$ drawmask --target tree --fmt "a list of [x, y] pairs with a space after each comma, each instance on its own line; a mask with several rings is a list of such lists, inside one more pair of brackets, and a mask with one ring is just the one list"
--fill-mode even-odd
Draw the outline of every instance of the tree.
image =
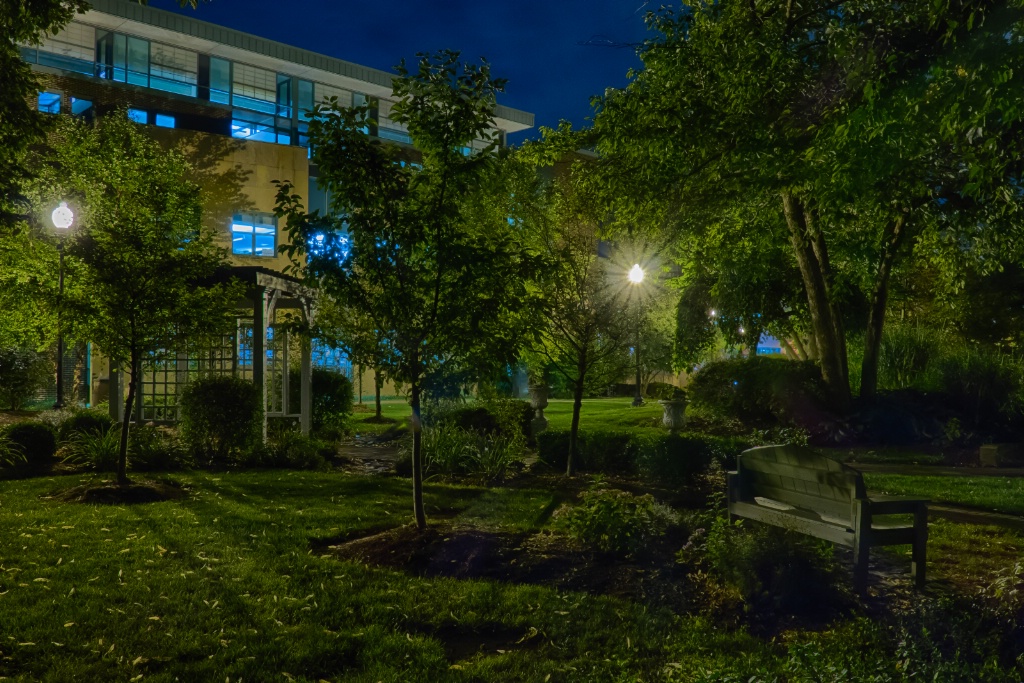
[[225, 260], [225, 252], [201, 226], [202, 189], [193, 182], [193, 171], [179, 152], [164, 149], [146, 134], [143, 127], [130, 121], [124, 110], [98, 120], [93, 127], [71, 117], [61, 121], [52, 142], [53, 159], [39, 171], [41, 194], [75, 199], [77, 227], [67, 246], [68, 266], [77, 285], [65, 298], [63, 313], [75, 337], [94, 341], [110, 360], [125, 369], [128, 381], [117, 471], [118, 482], [126, 485], [129, 424], [143, 363], [175, 352], [184, 340], [230, 330], [238, 291], [224, 284], [207, 284]]
[[44, 385], [52, 369], [45, 356], [33, 350], [12, 348], [0, 349], [0, 403], [11, 410], [18, 410], [39, 389]]
[[872, 396], [890, 280], [899, 263], [929, 232], [939, 241], [954, 235], [980, 247], [1006, 249], [1020, 205], [1016, 182], [1021, 173], [1020, 132], [1023, 111], [1021, 90], [1009, 84], [1008, 74], [1018, 72], [1023, 62], [1020, 9], [1007, 3], [978, 0], [956, 4], [893, 3], [882, 0], [802, 0], [776, 5], [732, 1], [690, 5], [649, 15], [654, 36], [640, 49], [644, 67], [625, 90], [610, 93], [600, 101], [594, 129], [608, 188], [615, 188], [620, 215], [650, 203], [672, 202], [684, 233], [696, 234], [707, 217], [715, 220], [752, 201], [764, 202], [765, 211], [785, 225], [792, 262], [799, 271], [814, 350], [837, 407], [849, 404], [845, 300], [853, 295], [867, 302], [862, 395]]
[[[293, 261], [308, 280], [330, 296], [367, 316], [394, 352], [391, 377], [409, 386], [413, 443], [413, 512], [418, 529], [426, 529], [422, 486], [423, 468], [420, 408], [424, 379], [440, 367], [464, 364], [474, 355], [510, 355], [516, 343], [504, 321], [529, 305], [533, 296], [527, 284], [538, 258], [524, 246], [517, 222], [507, 218], [482, 224], [468, 221], [464, 209], [482, 180], [494, 171], [497, 160], [493, 115], [496, 96], [505, 82], [492, 78], [489, 65], [460, 64], [458, 52], [445, 51], [421, 56], [414, 71], [401, 64], [394, 82], [395, 100], [390, 120], [408, 129], [417, 153], [367, 136], [364, 132], [370, 112], [368, 107], [338, 108], [336, 99], [315, 109], [309, 130], [311, 156], [319, 171], [319, 183], [331, 191], [333, 216], [308, 215], [288, 181], [279, 184], [276, 214], [285, 218], [291, 238]], [[326, 248], [316, 254], [307, 247], [316, 234], [325, 234]], [[344, 237], [351, 248], [343, 258], [331, 247]], [[477, 139], [486, 143], [485, 149], [471, 152], [470, 148]]]
[[[588, 383], [601, 368], [606, 371], [605, 383], [620, 377], [628, 366], [623, 362], [608, 362], [620, 360], [635, 327], [631, 324], [636, 319], [628, 313], [629, 304], [623, 292], [615, 287], [608, 260], [599, 257], [599, 224], [595, 212], [597, 205], [582, 187], [581, 176], [584, 167], [576, 165], [569, 174], [556, 177], [549, 196], [550, 220], [541, 228], [542, 242], [554, 261], [541, 280], [546, 296], [536, 351], [551, 369], [560, 374], [573, 389], [573, 405], [566, 476], [575, 475], [578, 435], [582, 400]], [[618, 273], [618, 284], [626, 288], [625, 272]]]

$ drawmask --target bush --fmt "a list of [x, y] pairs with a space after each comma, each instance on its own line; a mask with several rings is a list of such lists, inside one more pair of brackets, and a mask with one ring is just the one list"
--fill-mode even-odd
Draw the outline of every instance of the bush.
[[282, 432], [265, 448], [255, 448], [243, 458], [243, 464], [249, 467], [272, 468], [282, 468], [302, 470], [324, 470], [329, 467], [327, 459], [335, 453], [333, 447], [325, 441], [303, 435], [297, 431]]
[[34, 351], [21, 349], [1, 349], [0, 354], [0, 405], [11, 410], [18, 410], [48, 382], [52, 365], [45, 356]]
[[[718, 437], [695, 433], [674, 434], [643, 431], [629, 432], [597, 431], [580, 430], [578, 438], [577, 466], [580, 470], [610, 474], [640, 475], [652, 481], [667, 485], [683, 485], [692, 483], [694, 475], [704, 471], [713, 461], [724, 467], [734, 466], [736, 454], [749, 447], [746, 441], [728, 437]], [[565, 468], [569, 442], [569, 430], [548, 430], [537, 435], [539, 460], [552, 467], [561, 470]]]
[[923, 388], [926, 381], [926, 375], [929, 365], [939, 350], [937, 340], [940, 335], [938, 331], [904, 325], [886, 325], [879, 348], [878, 373], [878, 385], [891, 390], [907, 388]]
[[215, 376], [196, 380], [187, 385], [181, 395], [181, 419], [180, 426], [183, 439], [197, 459], [203, 464], [225, 466], [258, 445], [261, 438], [261, 424], [262, 410], [259, 393], [252, 382], [228, 376]]
[[938, 365], [940, 388], [947, 397], [951, 406], [970, 418], [974, 425], [992, 422], [1000, 417], [1011, 417], [1020, 411], [1022, 381], [1024, 377], [1019, 362], [994, 352], [969, 350], [962, 353], [949, 356], [941, 360]]
[[[188, 452], [174, 433], [165, 428], [146, 425], [131, 428], [129, 435], [128, 465], [130, 470], [147, 472], [158, 471], [173, 471], [191, 468], [194, 464]], [[109, 433], [120, 435], [120, 429], [112, 429]]]
[[59, 441], [64, 442], [79, 434], [98, 434], [105, 433], [113, 427], [114, 421], [109, 415], [93, 409], [91, 410], [74, 409], [61, 417], [57, 430]]
[[819, 367], [812, 362], [771, 359], [763, 356], [747, 359], [734, 359], [709, 363], [692, 377], [687, 392], [692, 401], [722, 415], [751, 423], [805, 426], [819, 422], [826, 394]]
[[24, 458], [24, 465], [29, 471], [34, 472], [44, 469], [52, 463], [57, 447], [56, 434], [52, 427], [42, 422], [34, 421], [27, 421], [10, 424], [3, 430], [2, 435], [9, 444], [9, 448], [13, 449]]
[[679, 521], [678, 515], [668, 507], [655, 501], [651, 495], [638, 496], [622, 491], [610, 489], [594, 489], [583, 493], [579, 503], [571, 507], [558, 519], [569, 535], [598, 551], [623, 555], [631, 555], [644, 549]]
[[803, 613], [820, 613], [825, 606], [835, 603], [839, 593], [837, 586], [839, 575], [831, 544], [806, 537], [793, 532], [763, 524], [738, 522], [730, 523], [724, 514], [719, 514], [709, 523], [703, 547], [691, 540], [685, 553], [703, 554], [711, 575], [737, 590], [749, 610], [762, 612]]
[[[311, 388], [312, 410], [311, 423], [312, 429], [318, 431], [326, 427], [344, 428], [347, 418], [352, 414], [354, 395], [351, 381], [343, 374], [321, 369], [313, 369], [311, 376]], [[299, 370], [291, 370], [289, 378], [289, 401], [293, 411], [298, 412], [301, 396], [301, 376]]]
[[677, 389], [674, 385], [662, 382], [648, 382], [646, 393], [647, 397], [659, 400], [668, 400], [673, 398]]
[[[59, 452], [62, 457], [63, 462], [74, 465], [87, 467], [99, 472], [114, 472], [117, 468], [120, 444], [120, 427], [102, 432], [82, 432], [73, 434], [61, 448]], [[132, 465], [130, 458], [128, 464], [130, 469]]]

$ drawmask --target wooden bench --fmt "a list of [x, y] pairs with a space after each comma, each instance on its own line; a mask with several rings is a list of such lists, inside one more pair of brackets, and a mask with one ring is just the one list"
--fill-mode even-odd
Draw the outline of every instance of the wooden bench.
[[[745, 451], [738, 456], [737, 470], [728, 474], [728, 509], [730, 520], [744, 517], [854, 548], [854, 584], [863, 593], [867, 578], [869, 550], [872, 546], [909, 544], [913, 547], [911, 572], [918, 588], [924, 585], [927, 535], [927, 501], [906, 498], [868, 497], [861, 474], [837, 461], [822, 456], [807, 448], [787, 445], [759, 447]], [[913, 524], [881, 524], [875, 518], [895, 514], [914, 514]]]

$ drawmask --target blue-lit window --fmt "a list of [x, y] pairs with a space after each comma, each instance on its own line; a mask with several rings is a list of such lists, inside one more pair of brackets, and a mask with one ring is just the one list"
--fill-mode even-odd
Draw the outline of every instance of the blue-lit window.
[[260, 213], [251, 214], [236, 214], [233, 218], [231, 225], [232, 253], [238, 255], [272, 257], [276, 255], [276, 246], [277, 228], [276, 219], [272, 214]]
[[76, 116], [83, 116], [88, 115], [91, 111], [93, 104], [91, 101], [73, 97], [71, 99], [71, 113]]
[[394, 130], [385, 128], [379, 128], [378, 133], [379, 138], [391, 140], [408, 144], [412, 144], [412, 138], [407, 132]]
[[127, 41], [127, 83], [147, 87], [149, 83], [150, 48], [149, 41], [128, 36]]
[[210, 102], [229, 104], [231, 91], [231, 63], [230, 61], [214, 57], [210, 57]]
[[351, 378], [352, 372], [352, 365], [350, 360], [343, 350], [339, 348], [332, 348], [320, 340], [313, 339], [311, 347], [311, 362], [313, 367], [333, 371], [347, 376]]
[[177, 47], [153, 43], [150, 49], [150, 87], [187, 96], [195, 97], [197, 93], [198, 61], [197, 53]]
[[155, 125], [159, 127], [171, 128], [175, 128], [176, 121], [174, 116], [163, 114], [156, 114], [155, 119]]
[[283, 144], [291, 144], [291, 121], [284, 119], [276, 118], [271, 115], [262, 115], [257, 113], [235, 109], [231, 123], [231, 133], [232, 137], [256, 141]]
[[148, 123], [148, 114], [145, 110], [129, 108], [128, 111], [128, 118], [135, 123], [144, 124]]
[[59, 93], [47, 92], [38, 92], [38, 111], [50, 114], [59, 114], [61, 107], [61, 96]]

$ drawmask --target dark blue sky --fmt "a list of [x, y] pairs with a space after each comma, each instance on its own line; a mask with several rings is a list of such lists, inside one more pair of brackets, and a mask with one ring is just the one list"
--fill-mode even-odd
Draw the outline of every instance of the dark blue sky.
[[612, 47], [580, 44], [588, 41], [635, 45], [646, 36], [642, 15], [652, 6], [643, 0], [409, 0], [346, 2], [335, 0], [212, 0], [195, 10], [179, 8], [176, 0], [151, 0], [151, 6], [188, 14], [196, 18], [368, 66], [390, 71], [403, 57], [412, 62], [416, 53], [446, 48], [461, 50], [464, 58], [486, 57], [491, 63], [494, 76], [508, 78], [507, 92], [498, 99], [503, 104], [535, 113], [537, 126], [555, 126], [559, 119], [567, 119], [580, 127], [591, 114], [589, 99], [606, 88], [625, 86], [627, 70], [640, 65], [632, 47]]

